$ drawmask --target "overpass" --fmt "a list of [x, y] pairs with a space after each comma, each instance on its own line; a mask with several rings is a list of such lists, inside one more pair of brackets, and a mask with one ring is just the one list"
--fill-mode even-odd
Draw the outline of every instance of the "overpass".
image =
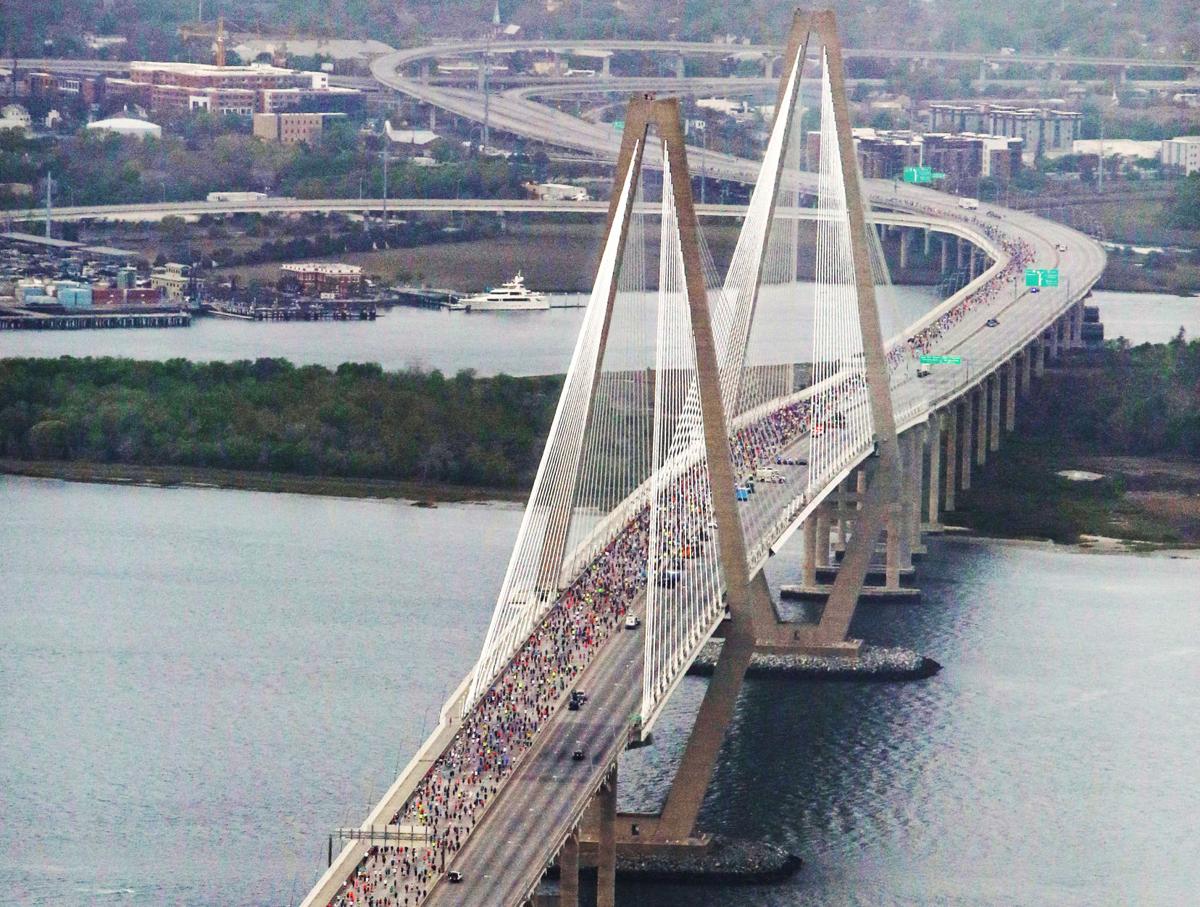
[[[615, 853], [707, 847], [694, 821], [753, 651], [857, 656], [861, 642], [846, 636], [868, 566], [881, 553], [889, 590], [929, 529], [1012, 425], [1018, 400], [1059, 348], [1078, 344], [1082, 299], [1104, 268], [1104, 253], [1082, 235], [1028, 215], [988, 207], [966, 212], [938, 193], [859, 181], [854, 163], [839, 45], [830, 13], [797, 14], [785, 56], [777, 118], [729, 271], [710, 292], [676, 101], [645, 99], [631, 101], [620, 145], [603, 255], [549, 437], [480, 658], [444, 707], [438, 727], [308, 895], [305, 905], [347, 905], [378, 896], [432, 904], [520, 904], [529, 899], [552, 860], [561, 868], [560, 904], [576, 904], [581, 843], [594, 848], [600, 906], [614, 904]], [[955, 224], [988, 263], [970, 284], [893, 338], [881, 334], [877, 295], [884, 292], [864, 211], [864, 191], [874, 206], [908, 218]], [[623, 816], [616, 813], [617, 761], [628, 741], [647, 732], [704, 641], [720, 629], [726, 641], [665, 805], [657, 816]], [[817, 197], [817, 282], [804, 378], [788, 361], [761, 363], [750, 358], [759, 295], [795, 283], [798, 188]], [[771, 552], [799, 530], [804, 536], [805, 583], [826, 602], [814, 623], [787, 623], [776, 614], [760, 570]], [[817, 174], [800, 172], [794, 161], [800, 79], [814, 34], [829, 64], [822, 68], [821, 165]], [[648, 169], [662, 170], [657, 290], [648, 291], [638, 244], [655, 221], [639, 213], [639, 178]], [[634, 329], [627, 310], [651, 297], [658, 311], [648, 368], [609, 358]], [[1019, 278], [1026, 266], [1059, 267], [1060, 285], [1032, 291]], [[846, 552], [832, 585], [818, 590], [814, 570], [830, 564], [834, 538]], [[926, 373], [918, 357], [932, 354], [961, 359]], [[619, 630], [627, 613], [645, 620], [642, 630]], [[583, 688], [590, 696], [581, 708], [568, 708], [568, 697]]]

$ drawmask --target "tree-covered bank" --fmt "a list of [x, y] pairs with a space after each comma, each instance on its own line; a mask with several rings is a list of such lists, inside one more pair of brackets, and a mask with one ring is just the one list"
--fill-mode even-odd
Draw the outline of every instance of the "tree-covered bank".
[[[972, 490], [961, 495], [958, 510], [945, 519], [993, 536], [1049, 538], [1061, 542], [1076, 542], [1082, 533], [1168, 544], [1200, 544], [1200, 341], [1186, 342], [1181, 336], [1170, 343], [1129, 347], [1113, 344], [1093, 354], [1089, 364], [1050, 370], [1030, 401], [1019, 404], [1017, 433], [1005, 438], [1000, 449], [974, 478]], [[1075, 481], [1057, 474], [1066, 470], [1088, 470], [1104, 476], [1096, 481]]]
[[506, 488], [526, 487], [531, 484], [562, 378], [477, 378], [467, 371], [450, 378], [438, 372], [407, 371], [386, 373], [376, 364], [346, 364], [333, 371], [320, 366], [297, 367], [280, 358], [230, 363], [143, 362], [124, 359], [63, 357], [58, 359], [0, 359], [0, 457], [23, 461], [59, 461], [189, 467]]

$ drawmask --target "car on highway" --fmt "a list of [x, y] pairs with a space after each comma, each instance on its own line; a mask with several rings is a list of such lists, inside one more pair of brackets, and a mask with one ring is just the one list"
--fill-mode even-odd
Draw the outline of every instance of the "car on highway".
[[992, 328], [999, 326], [999, 321], [995, 318], [989, 318], [985, 323], [986, 326]]
[[1064, 244], [1058, 243], [1060, 244], [1056, 244], [1056, 251], [1060, 252], [1064, 252], [1068, 251], [1068, 247]]
[[931, 374], [929, 370], [925, 369], [918, 369], [915, 375], [919, 378], [923, 378], [927, 377]]
[[1035, 286], [1029, 288], [1029, 293], [1036, 294], [1040, 292], [1040, 288]]
[[447, 879], [449, 883], [454, 884], [460, 883], [463, 881], [463, 877], [462, 873], [456, 870], [452, 870], [447, 873]]
[[573, 751], [572, 754], [572, 760], [575, 761], [580, 762], [584, 760], [586, 755], [584, 746], [580, 742]]
[[633, 630], [638, 628], [641, 624], [640, 620], [636, 615], [629, 613], [626, 617], [624, 625], [626, 630]]

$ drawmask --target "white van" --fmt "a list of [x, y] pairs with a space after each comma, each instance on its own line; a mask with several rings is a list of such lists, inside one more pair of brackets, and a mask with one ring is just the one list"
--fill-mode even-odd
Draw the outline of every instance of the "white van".
[[979, 206], [979, 202], [978, 199], [974, 198], [963, 197], [958, 200], [958, 207], [969, 210], [977, 210]]

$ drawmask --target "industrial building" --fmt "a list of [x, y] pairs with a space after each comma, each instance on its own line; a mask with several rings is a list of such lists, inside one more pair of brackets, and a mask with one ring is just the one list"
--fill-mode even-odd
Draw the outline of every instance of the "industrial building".
[[343, 298], [357, 295], [361, 290], [363, 277], [361, 266], [338, 263], [324, 263], [306, 262], [280, 265], [283, 275], [294, 277], [299, 283], [303, 293], [312, 296], [332, 294], [334, 298]]
[[106, 90], [109, 95], [120, 94], [155, 111], [176, 112], [200, 110], [216, 113], [250, 116], [256, 113], [274, 113], [293, 110], [328, 111], [349, 111], [361, 105], [362, 94], [358, 89], [330, 87], [328, 74], [321, 72], [305, 72], [264, 64], [244, 66], [224, 66], [209, 64], [135, 61], [131, 63], [129, 78], [107, 78]]
[[929, 105], [929, 126], [931, 132], [984, 134], [1022, 139], [1026, 150], [1036, 156], [1058, 151], [1070, 151], [1073, 142], [1081, 137], [1082, 112], [1044, 107], [1018, 107], [1010, 104], [934, 102]]
[[1162, 147], [1161, 156], [1163, 167], [1173, 173], [1183, 175], [1189, 175], [1200, 171], [1200, 136], [1183, 136], [1162, 141]]
[[322, 135], [330, 122], [339, 118], [345, 118], [345, 113], [255, 113], [253, 117], [253, 134], [263, 140], [287, 145], [304, 143], [311, 144]]
[[[915, 133], [908, 130], [879, 130], [871, 128], [853, 129], [854, 144], [860, 167], [865, 178], [900, 179], [906, 167], [924, 166], [944, 175], [944, 179], [951, 185], [964, 181], [991, 178], [1006, 184], [1021, 168], [1024, 145], [1022, 139], [982, 134]], [[810, 133], [807, 137], [807, 164], [813, 168], [819, 167], [820, 147], [820, 133]]]

